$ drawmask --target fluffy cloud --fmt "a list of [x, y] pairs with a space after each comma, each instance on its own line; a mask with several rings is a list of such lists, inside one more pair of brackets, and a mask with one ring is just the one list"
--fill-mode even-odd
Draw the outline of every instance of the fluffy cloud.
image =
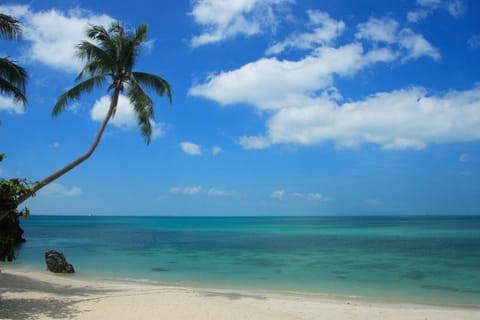
[[81, 62], [73, 58], [75, 47], [80, 41], [86, 39], [85, 32], [88, 24], [109, 26], [114, 19], [106, 15], [97, 15], [85, 10], [75, 9], [67, 12], [63, 12], [53, 9], [46, 11], [33, 11], [29, 6], [23, 5], [4, 5], [0, 7], [0, 12], [12, 15], [20, 19], [24, 28], [24, 39], [30, 43], [24, 58], [40, 62], [51, 67], [75, 72], [80, 70], [81, 66]]
[[415, 33], [411, 29], [405, 28], [400, 30], [398, 22], [390, 18], [385, 18], [381, 19], [371, 18], [366, 22], [359, 25], [356, 35], [356, 39], [363, 39], [371, 41], [375, 43], [387, 43], [385, 44], [396, 46], [392, 49], [402, 54], [402, 60], [416, 59], [423, 56], [427, 56], [435, 60], [440, 60], [440, 54], [437, 49], [432, 46], [423, 36]]
[[265, 58], [246, 64], [235, 70], [222, 72], [218, 74], [210, 76], [205, 83], [195, 86], [189, 90], [189, 94], [195, 96], [201, 96], [214, 100], [223, 105], [239, 103], [245, 103], [250, 104], [261, 110], [277, 110], [289, 105], [301, 97], [310, 96], [314, 93], [332, 86], [334, 81], [334, 76], [348, 77], [369, 66], [383, 62], [390, 62], [400, 58], [405, 61], [423, 56], [428, 56], [434, 59], [439, 59], [440, 55], [422, 36], [414, 33], [409, 29], [398, 30], [398, 23], [391, 19], [372, 19], [358, 26], [356, 39], [378, 43], [369, 50], [365, 50], [363, 44], [357, 41], [339, 47], [327, 46], [321, 46], [314, 49], [305, 57], [296, 61], [288, 60], [280, 60], [276, 57]]
[[333, 40], [342, 34], [345, 28], [345, 24], [341, 21], [337, 21], [333, 19], [326, 13], [319, 11], [308, 10], [310, 24], [315, 28], [312, 32], [297, 34], [292, 35], [282, 42], [277, 43], [273, 45], [267, 50], [266, 54], [279, 54], [287, 48], [290, 47], [296, 49], [311, 49], [319, 45], [328, 45]]
[[[110, 119], [110, 124], [123, 129], [129, 130], [137, 127], [138, 125], [136, 114], [133, 107], [130, 103], [128, 98], [124, 95], [120, 95], [119, 98], [117, 108], [114, 116]], [[96, 101], [91, 111], [91, 119], [94, 121], [103, 121], [106, 114], [107, 114], [110, 104], [110, 96], [103, 96]], [[150, 120], [152, 127], [152, 139], [154, 140], [163, 136], [164, 132], [161, 124], [156, 123], [153, 119]]]
[[43, 188], [40, 192], [43, 195], [51, 196], [64, 197], [71, 197], [78, 196], [82, 193], [82, 189], [78, 187], [75, 186], [70, 188], [63, 185], [59, 183], [53, 182]]
[[9, 97], [6, 97], [2, 95], [0, 95], [0, 111], [5, 111], [11, 114], [23, 114], [24, 112], [24, 108], [22, 105], [15, 103], [13, 99]]
[[181, 150], [188, 155], [193, 156], [200, 156], [202, 155], [202, 151], [200, 146], [196, 144], [189, 142], [181, 142], [180, 145]]
[[394, 57], [392, 53], [387, 50], [380, 49], [365, 53], [362, 46], [356, 42], [338, 48], [328, 47], [320, 47], [316, 49], [309, 55], [299, 61], [279, 60], [275, 57], [261, 59], [243, 66], [236, 70], [223, 72], [209, 78], [206, 83], [194, 87], [189, 90], [189, 94], [195, 96], [202, 96], [214, 100], [223, 105], [238, 103], [247, 103], [255, 106], [260, 109], [278, 109], [283, 107], [289, 100], [296, 99], [298, 95], [314, 92], [329, 87], [333, 82], [332, 76], [336, 74], [342, 76], [349, 76], [368, 65], [382, 61], [391, 61]]
[[417, 0], [418, 9], [414, 10], [407, 13], [407, 19], [409, 22], [416, 23], [427, 18], [428, 16], [432, 15], [435, 11], [440, 9], [446, 11], [451, 15], [456, 18], [457, 18], [464, 14], [467, 8], [462, 0]]
[[244, 149], [251, 150], [259, 150], [264, 149], [271, 145], [271, 144], [270, 140], [266, 137], [260, 136], [244, 136], [240, 137], [238, 142]]
[[215, 146], [212, 149], [212, 153], [213, 155], [217, 155], [219, 154], [223, 151], [221, 147]]
[[226, 191], [214, 188], [205, 188], [201, 186], [189, 186], [185, 187], [173, 187], [170, 189], [170, 193], [176, 195], [197, 195], [218, 196], [226, 196], [231, 194], [232, 193]]
[[405, 62], [427, 56], [435, 61], [440, 58], [439, 52], [422, 35], [414, 33], [411, 29], [400, 27], [398, 22], [390, 18], [376, 19], [372, 18], [358, 26], [354, 41], [337, 47], [319, 43], [304, 57], [298, 60], [280, 60], [276, 57], [264, 58], [244, 65], [235, 70], [226, 71], [210, 76], [205, 83], [193, 87], [189, 90], [190, 95], [204, 97], [215, 101], [222, 105], [246, 104], [266, 113], [265, 133], [240, 137], [238, 142], [246, 149], [263, 149], [277, 143], [290, 143], [302, 145], [316, 145], [332, 141], [338, 148], [355, 148], [365, 143], [374, 144], [388, 150], [414, 149], [419, 150], [430, 144], [437, 143], [465, 142], [480, 139], [480, 86], [469, 90], [433, 94], [420, 87], [414, 87], [373, 94], [362, 99], [343, 102], [341, 95], [334, 86], [338, 77], [347, 78], [374, 64], [401, 61]]
[[292, 193], [288, 193], [283, 189], [278, 189], [280, 190], [276, 190], [272, 193], [271, 197], [278, 199], [282, 199], [287, 196], [289, 197], [301, 199], [314, 201], [325, 202], [329, 201], [329, 198], [319, 193], [300, 193], [296, 192]]
[[428, 95], [425, 89], [413, 88], [375, 94], [363, 100], [341, 104], [326, 98], [311, 99], [310, 103], [284, 108], [272, 116], [267, 123], [268, 137], [272, 143], [292, 143], [308, 145], [319, 144], [328, 141], [332, 141], [340, 148], [358, 147], [361, 143], [370, 143], [379, 145], [384, 149], [398, 150], [403, 149], [423, 149], [427, 144], [436, 143], [465, 142], [480, 139], [480, 87], [467, 91], [452, 91], [443, 95]]
[[217, 42], [239, 35], [251, 36], [269, 30], [274, 29], [277, 23], [277, 13], [280, 9], [282, 4], [293, 2], [293, 0], [238, 0], [234, 1], [216, 0], [195, 0], [190, 14], [198, 25], [200, 25], [203, 29], [201, 34], [192, 38], [191, 45], [195, 47]]

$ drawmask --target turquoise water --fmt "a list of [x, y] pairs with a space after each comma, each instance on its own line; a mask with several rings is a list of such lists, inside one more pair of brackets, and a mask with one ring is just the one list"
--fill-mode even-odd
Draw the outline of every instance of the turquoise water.
[[255, 289], [299, 291], [339, 295], [370, 297], [418, 302], [480, 305], [480, 216], [422, 217], [240, 217], [236, 218], [144, 217], [93, 217], [33, 216], [22, 223], [28, 242], [18, 251], [16, 265], [45, 269], [43, 252], [53, 249], [63, 251], [80, 275], [151, 280], [175, 284]]

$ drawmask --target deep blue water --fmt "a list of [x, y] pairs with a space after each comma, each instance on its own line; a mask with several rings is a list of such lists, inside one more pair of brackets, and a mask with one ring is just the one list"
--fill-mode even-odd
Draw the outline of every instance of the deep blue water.
[[33, 216], [22, 223], [28, 242], [18, 251], [16, 265], [44, 269], [44, 252], [53, 249], [63, 251], [80, 275], [140, 279], [187, 285], [299, 291], [342, 295], [386, 298], [420, 302], [480, 305], [480, 216], [398, 217], [240, 217], [236, 218], [176, 217], [101, 217]]

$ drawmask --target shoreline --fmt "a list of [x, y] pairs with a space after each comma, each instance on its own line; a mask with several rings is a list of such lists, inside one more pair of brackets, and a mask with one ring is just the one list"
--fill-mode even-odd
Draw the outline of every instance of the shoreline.
[[143, 278], [127, 277], [117, 277], [113, 276], [109, 277], [78, 273], [70, 274], [55, 274], [49, 271], [45, 268], [37, 268], [30, 266], [4, 264], [0, 269], [8, 270], [18, 276], [22, 276], [31, 274], [35, 277], [53, 277], [52, 281], [60, 277], [67, 279], [82, 281], [99, 281], [103, 283], [141, 285], [171, 288], [186, 288], [196, 290], [205, 290], [218, 291], [241, 292], [250, 294], [254, 293], [260, 295], [264, 294], [299, 297], [339, 301], [350, 301], [368, 303], [379, 303], [384, 304], [421, 306], [446, 307], [468, 309], [480, 309], [480, 302], [476, 303], [448, 302], [439, 300], [427, 299], [419, 300], [418, 297], [392, 296], [382, 296], [353, 294], [348, 294], [321, 292], [280, 289], [249, 287], [243, 287], [220, 285], [216, 283], [198, 282], [185, 282], [166, 281]]
[[121, 279], [108, 279], [49, 273], [45, 270], [33, 270], [4, 265], [0, 274], [0, 319], [48, 319], [64, 316], [71, 319], [151, 319], [155, 318], [184, 319], [263, 319], [267, 320], [280, 319], [290, 320], [297, 319], [399, 319], [472, 319], [480, 316], [480, 306], [438, 305], [368, 299], [360, 297], [344, 297], [295, 292], [250, 290], [179, 286]]

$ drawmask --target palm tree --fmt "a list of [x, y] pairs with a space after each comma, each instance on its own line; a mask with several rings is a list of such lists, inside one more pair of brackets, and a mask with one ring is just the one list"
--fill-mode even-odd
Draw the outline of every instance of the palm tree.
[[63, 168], [34, 185], [30, 192], [19, 198], [18, 205], [27, 199], [40, 189], [80, 164], [90, 157], [96, 148], [109, 121], [115, 114], [120, 94], [125, 93], [133, 107], [143, 136], [148, 144], [151, 138], [152, 130], [153, 102], [141, 86], [154, 90], [159, 96], [167, 95], [170, 103], [172, 99], [170, 86], [167, 81], [160, 77], [152, 74], [132, 71], [137, 60], [141, 44], [146, 40], [147, 24], [142, 24], [132, 33], [127, 32], [119, 23], [113, 23], [108, 31], [101, 26], [88, 26], [87, 35], [93, 42], [83, 41], [77, 46], [76, 57], [87, 61], [76, 79], [79, 83], [60, 96], [52, 111], [54, 117], [60, 114], [71, 102], [79, 99], [82, 94], [90, 92], [94, 89], [103, 85], [109, 80], [108, 92], [112, 92], [109, 109], [99, 129], [91, 146], [86, 153]]
[[[15, 102], [24, 105], [28, 102], [25, 93], [26, 79], [27, 81], [28, 76], [24, 68], [18, 65], [13, 61], [3, 56], [0, 60], [0, 93], [13, 96]], [[6, 39], [15, 40], [19, 39], [22, 34], [22, 30], [19, 21], [10, 16], [0, 13], [0, 36]]]

